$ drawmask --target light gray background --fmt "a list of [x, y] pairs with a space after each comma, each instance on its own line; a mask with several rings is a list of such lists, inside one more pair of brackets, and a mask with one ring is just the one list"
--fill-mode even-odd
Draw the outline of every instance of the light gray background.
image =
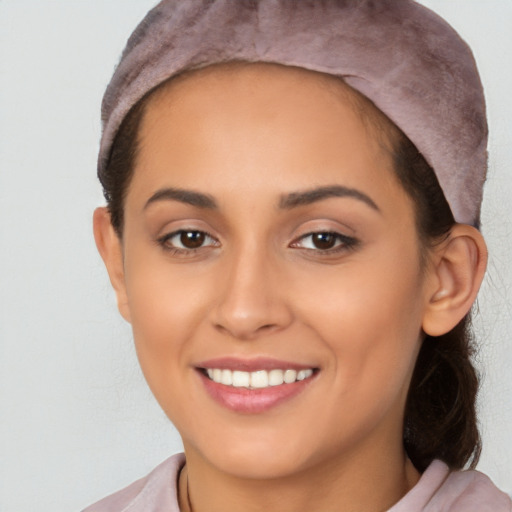
[[[0, 423], [0, 512], [60, 512], [77, 510], [141, 476], [181, 446], [178, 435], [157, 406], [138, 369], [128, 326], [119, 317], [103, 265], [96, 253], [91, 232], [91, 217], [94, 207], [103, 201], [95, 176], [95, 162], [100, 131], [99, 110], [101, 96], [128, 35], [152, 4], [154, 0], [0, 0]], [[488, 473], [503, 489], [512, 492], [512, 266], [510, 262], [512, 254], [512, 0], [422, 0], [450, 21], [472, 46], [480, 66], [488, 100], [491, 135], [490, 171], [483, 212], [483, 228], [491, 253], [488, 276], [480, 296], [476, 322], [482, 345], [479, 359], [484, 378], [480, 404], [484, 449], [480, 469]]]

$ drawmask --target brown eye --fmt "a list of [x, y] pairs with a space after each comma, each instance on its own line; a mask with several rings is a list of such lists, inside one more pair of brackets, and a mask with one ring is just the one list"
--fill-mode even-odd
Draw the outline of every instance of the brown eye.
[[327, 233], [315, 233], [311, 235], [312, 239], [312, 243], [316, 249], [325, 250], [331, 249], [335, 246], [337, 242], [339, 237], [335, 234], [326, 232]]
[[199, 231], [182, 231], [180, 235], [180, 242], [183, 247], [190, 249], [195, 249], [200, 247], [204, 244], [206, 237], [206, 233]]
[[319, 254], [332, 254], [351, 249], [357, 246], [358, 242], [355, 238], [344, 235], [336, 232], [319, 231], [317, 232], [312, 232], [303, 236], [291, 244], [291, 247], [306, 249], [310, 251], [315, 251]]
[[332, 249], [336, 245], [337, 237], [332, 233], [315, 233], [312, 235], [312, 241], [314, 246], [318, 249]]
[[198, 230], [188, 229], [182, 229], [169, 234], [165, 235], [158, 239], [158, 243], [166, 250], [173, 251], [177, 253], [185, 253], [209, 247], [217, 247], [220, 243], [206, 232]]

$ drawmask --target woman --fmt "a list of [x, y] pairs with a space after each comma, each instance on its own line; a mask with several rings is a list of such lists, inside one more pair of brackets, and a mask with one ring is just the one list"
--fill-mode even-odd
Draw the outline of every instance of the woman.
[[484, 275], [487, 252], [478, 224], [486, 162], [487, 133], [483, 93], [471, 53], [455, 32], [433, 13], [409, 0], [347, 2], [221, 1], [161, 2], [134, 31], [104, 98], [102, 138], [98, 170], [108, 204], [94, 213], [95, 238], [116, 292], [121, 315], [132, 324], [138, 357], [151, 390], [182, 436], [186, 456], [173, 456], [148, 476], [87, 510], [179, 510], [183, 511], [278, 510], [393, 510], [511, 510], [510, 500], [481, 473], [457, 471], [478, 461], [480, 445], [474, 405], [478, 383], [470, 358], [472, 348], [468, 314]]

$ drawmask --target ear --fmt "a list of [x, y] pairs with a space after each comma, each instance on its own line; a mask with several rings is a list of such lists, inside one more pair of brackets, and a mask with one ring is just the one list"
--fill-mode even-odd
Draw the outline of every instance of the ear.
[[130, 313], [129, 309], [125, 283], [124, 267], [122, 245], [121, 240], [112, 225], [110, 215], [106, 207], [101, 207], [94, 210], [93, 221], [93, 228], [96, 245], [101, 256], [104, 262], [112, 285], [116, 293], [118, 308], [124, 319], [130, 322]]
[[484, 275], [487, 263], [487, 248], [481, 233], [474, 227], [464, 224], [456, 224], [452, 229], [448, 238], [433, 250], [432, 267], [429, 272], [430, 276], [427, 292], [427, 304], [424, 314], [422, 327], [425, 333], [432, 336], [439, 336], [448, 332], [456, 326], [468, 312], [475, 300]]

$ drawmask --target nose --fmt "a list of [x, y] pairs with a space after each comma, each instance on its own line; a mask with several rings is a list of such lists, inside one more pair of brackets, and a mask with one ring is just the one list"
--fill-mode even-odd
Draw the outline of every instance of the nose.
[[286, 328], [292, 321], [293, 315], [289, 304], [285, 297], [284, 290], [279, 278], [280, 271], [265, 254], [258, 251], [246, 251], [229, 262], [225, 262], [228, 269], [220, 278], [220, 288], [215, 308], [212, 313], [212, 320], [216, 329], [228, 334], [232, 337], [241, 340], [252, 340], [265, 333], [275, 332]]

